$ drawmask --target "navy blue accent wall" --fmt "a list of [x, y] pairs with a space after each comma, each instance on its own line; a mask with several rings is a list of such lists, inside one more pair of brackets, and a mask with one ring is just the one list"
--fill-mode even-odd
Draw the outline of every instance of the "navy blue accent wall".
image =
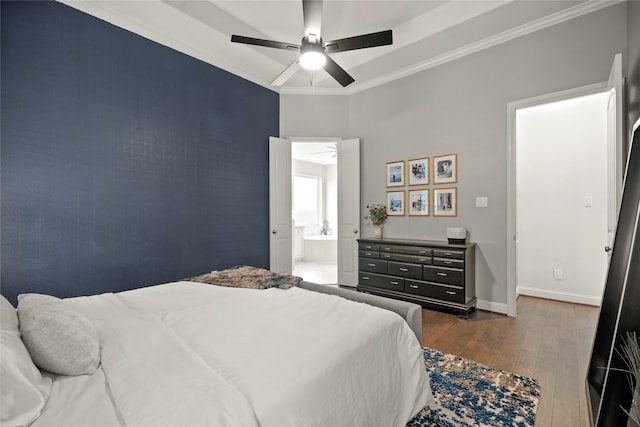
[[170, 281], [241, 263], [269, 268], [268, 214], [268, 136], [279, 134], [279, 94], [222, 70], [121, 29], [56, 2], [1, 2], [1, 125], [0, 157], [1, 171], [1, 226], [0, 285], [2, 294], [14, 303], [19, 292], [42, 292], [64, 297], [122, 290]]

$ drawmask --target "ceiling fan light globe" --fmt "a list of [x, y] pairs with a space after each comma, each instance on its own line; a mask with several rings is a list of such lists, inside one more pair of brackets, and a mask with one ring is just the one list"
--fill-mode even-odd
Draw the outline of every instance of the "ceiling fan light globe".
[[300, 65], [304, 68], [310, 70], [316, 70], [321, 68], [325, 65], [326, 61], [325, 54], [317, 51], [309, 51], [304, 53], [300, 57]]

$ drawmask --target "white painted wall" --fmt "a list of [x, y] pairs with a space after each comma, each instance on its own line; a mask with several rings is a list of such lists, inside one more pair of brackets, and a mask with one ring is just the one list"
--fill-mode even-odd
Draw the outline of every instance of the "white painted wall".
[[[607, 195], [606, 180], [607, 153], [606, 92], [573, 99], [521, 109], [516, 112], [516, 146], [517, 164], [516, 168], [517, 247], [517, 293], [522, 294], [599, 305], [602, 296], [607, 267], [607, 256], [603, 249], [606, 244], [607, 228]], [[585, 207], [586, 197], [592, 198], [592, 207]], [[562, 278], [554, 278], [554, 269], [560, 270]]]

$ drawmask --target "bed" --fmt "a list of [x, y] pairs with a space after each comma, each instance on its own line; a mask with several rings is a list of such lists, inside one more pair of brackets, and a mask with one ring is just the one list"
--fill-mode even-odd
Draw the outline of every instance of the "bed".
[[[317, 285], [302, 283], [289, 289], [247, 289], [181, 281], [129, 291], [57, 300], [31, 294], [20, 300], [17, 311], [2, 297], [2, 425], [69, 426], [401, 426], [433, 401], [418, 336], [399, 313], [397, 305], [384, 309], [323, 292]], [[99, 354], [88, 352], [79, 371], [65, 371], [69, 358], [64, 353], [71, 347], [54, 330], [56, 323], [64, 324], [62, 335], [72, 333], [82, 337], [81, 343]], [[33, 364], [48, 366], [45, 354], [55, 347], [62, 353], [51, 370], [65, 372], [54, 374]], [[47, 329], [44, 343], [38, 349], [30, 335]], [[47, 321], [48, 310], [64, 320]], [[85, 331], [74, 331], [81, 320]]]

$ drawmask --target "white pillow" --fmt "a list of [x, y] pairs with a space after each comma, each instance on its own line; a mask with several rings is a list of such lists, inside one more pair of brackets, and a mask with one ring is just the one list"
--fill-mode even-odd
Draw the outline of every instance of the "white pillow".
[[18, 319], [15, 308], [4, 297], [0, 296], [0, 391], [1, 397], [0, 426], [21, 426], [30, 424], [39, 416], [45, 404], [51, 389], [51, 378], [43, 377], [38, 369], [34, 364], [26, 348], [20, 337], [20, 332], [18, 326]]
[[98, 334], [89, 320], [62, 300], [53, 296], [37, 294], [23, 294], [18, 296], [18, 309], [19, 327], [22, 334], [22, 338], [35, 364], [41, 368], [54, 373], [64, 375], [74, 375], [91, 374], [95, 372], [100, 362]]

